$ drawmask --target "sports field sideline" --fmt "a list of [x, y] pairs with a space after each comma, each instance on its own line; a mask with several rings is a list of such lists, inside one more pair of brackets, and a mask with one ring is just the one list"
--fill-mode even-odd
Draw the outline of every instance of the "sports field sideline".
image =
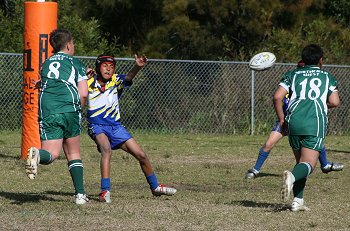
[[149, 156], [155, 168], [160, 182], [174, 186], [178, 191], [174, 197], [153, 197], [136, 160], [128, 154], [117, 151], [113, 152], [111, 179], [112, 183], [112, 204], [99, 203], [97, 197], [99, 190], [99, 156], [92, 141], [86, 135], [82, 135], [82, 155], [85, 172], [85, 186], [91, 202], [83, 206], [77, 206], [73, 201], [73, 188], [67, 168], [67, 164], [63, 155], [51, 166], [40, 166], [37, 178], [31, 181], [25, 176], [24, 163], [19, 159], [21, 132], [1, 132], [0, 145], [0, 173], [2, 177], [0, 184], [0, 230], [184, 230], [339, 230], [350, 230], [350, 205], [349, 201], [350, 181], [350, 163], [349, 156], [350, 144], [348, 136], [328, 136], [326, 142], [328, 159], [345, 164], [344, 171], [323, 174], [318, 166], [308, 180], [304, 199], [311, 211], [295, 213], [288, 210], [290, 203], [283, 203], [280, 197], [281, 175], [283, 170], [291, 169], [294, 164], [294, 159], [286, 138], [273, 150], [261, 171], [261, 177], [253, 180], [244, 179], [245, 172], [254, 164], [259, 149], [265, 140], [266, 136], [193, 135], [189, 134], [160, 134], [140, 132], [133, 132], [134, 136]]

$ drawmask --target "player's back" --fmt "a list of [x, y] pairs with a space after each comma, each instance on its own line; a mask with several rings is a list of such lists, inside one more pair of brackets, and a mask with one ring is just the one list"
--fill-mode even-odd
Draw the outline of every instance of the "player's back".
[[288, 122], [290, 135], [314, 135], [318, 137], [323, 137], [325, 136], [328, 119], [327, 118], [327, 105], [326, 103], [332, 87], [336, 87], [336, 81], [332, 75], [316, 66], [306, 66], [303, 68], [299, 68], [291, 72], [289, 77], [291, 85], [290, 87], [291, 91], [289, 106], [287, 112], [286, 121]]
[[42, 82], [42, 86], [39, 99], [40, 107], [40, 114], [46, 115], [67, 112], [81, 111], [80, 100], [77, 85], [78, 80], [79, 72], [78, 68], [84, 68], [80, 61], [66, 54], [62, 53], [57, 53], [45, 61], [42, 68], [41, 74]]

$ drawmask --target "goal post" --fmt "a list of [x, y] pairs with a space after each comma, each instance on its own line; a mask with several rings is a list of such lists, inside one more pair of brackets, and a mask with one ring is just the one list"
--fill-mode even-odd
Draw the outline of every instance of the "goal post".
[[41, 147], [39, 131], [38, 116], [38, 89], [34, 89], [34, 82], [40, 78], [40, 71], [43, 63], [48, 57], [52, 55], [53, 50], [49, 43], [49, 35], [51, 31], [57, 28], [57, 22], [58, 6], [57, 2], [52, 2], [39, 1], [35, 2], [24, 2], [24, 29], [23, 36], [24, 40], [23, 57], [23, 73], [22, 96], [22, 131], [21, 154], [21, 159], [27, 159], [27, 150], [33, 146], [39, 148]]

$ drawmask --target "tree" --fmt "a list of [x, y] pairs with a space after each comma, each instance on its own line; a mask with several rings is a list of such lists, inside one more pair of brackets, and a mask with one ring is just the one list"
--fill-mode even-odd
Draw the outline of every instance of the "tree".
[[350, 26], [350, 1], [346, 0], [328, 0], [326, 1], [325, 14], [327, 15], [334, 16], [337, 20], [338, 21], [342, 23], [349, 28]]
[[15, 0], [11, 1], [6, 1], [1, 5], [0, 14], [1, 36], [0, 37], [0, 52], [22, 53], [23, 47], [23, 23], [24, 25], [23, 16], [24, 12], [23, 7], [23, 1], [19, 0]]
[[[162, 15], [163, 19], [162, 23], [148, 34], [146, 50], [167, 58], [200, 59], [228, 59], [232, 60], [247, 59], [252, 48], [256, 47], [258, 43], [268, 38], [272, 29], [273, 16], [281, 9], [282, 5], [279, 0], [268, 0], [264, 1], [254, 0], [247, 1], [233, 0], [210, 1], [204, 0], [165, 0], [162, 9]], [[164, 48], [168, 50], [160, 50]]]
[[[92, 18], [88, 20], [80, 19], [77, 14], [74, 13], [73, 5], [71, 0], [64, 0], [59, 3], [58, 27], [70, 29], [75, 39], [76, 51], [76, 55], [95, 56], [106, 51], [114, 53], [121, 49], [123, 49], [117, 46], [110, 46], [100, 30], [100, 26], [98, 20]], [[24, 10], [24, 4], [25, 0], [8, 0], [5, 6], [6, 10], [0, 9], [0, 16], [1, 34], [0, 39], [0, 52], [22, 53], [23, 47]]]
[[162, 19], [160, 15], [161, 10], [162, 0], [145, 0], [141, 1], [137, 0], [106, 0], [102, 1], [94, 0], [76, 0], [74, 3], [76, 12], [84, 19], [95, 18], [101, 23], [100, 29], [107, 34], [109, 45], [116, 41], [122, 46], [128, 48], [128, 50], [123, 50], [122, 55], [129, 56], [135, 53], [142, 52], [142, 48], [145, 44], [146, 40], [146, 35], [150, 29], [155, 27]]
[[326, 4], [321, 4], [310, 1], [299, 1], [300, 5], [294, 5], [294, 7], [286, 7], [282, 12], [286, 15], [293, 15], [294, 21], [288, 21], [290, 22], [279, 20], [278, 25], [276, 22], [271, 38], [260, 46], [261, 49], [273, 51], [278, 58], [279, 62], [299, 62], [301, 49], [308, 44], [313, 43], [318, 44], [323, 47], [327, 58], [325, 63], [332, 64], [348, 64], [350, 60], [349, 56], [350, 42], [350, 30], [342, 24], [337, 23], [337, 19], [327, 14], [321, 14], [328, 9]]

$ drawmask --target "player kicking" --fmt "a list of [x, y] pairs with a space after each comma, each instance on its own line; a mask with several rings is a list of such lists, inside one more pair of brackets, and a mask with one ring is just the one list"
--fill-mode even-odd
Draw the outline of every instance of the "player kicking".
[[135, 56], [136, 65], [125, 75], [119, 74], [114, 74], [116, 61], [113, 56], [100, 55], [96, 60], [95, 73], [89, 74], [88, 87], [89, 94], [88, 95], [88, 135], [96, 142], [98, 151], [101, 153], [100, 167], [101, 173], [101, 192], [99, 195], [99, 201], [111, 203], [110, 193], [111, 189], [110, 176], [110, 162], [112, 154], [112, 150], [121, 149], [131, 154], [137, 159], [149, 185], [153, 195], [157, 196], [166, 195], [170, 196], [176, 194], [176, 189], [163, 185], [159, 184], [155, 173], [148, 157], [128, 131], [124, 127], [121, 123], [119, 104], [119, 100], [124, 89], [130, 87], [135, 76], [146, 64], [147, 60], [145, 56]]
[[39, 98], [39, 119], [41, 146], [40, 150], [32, 146], [28, 151], [28, 156], [25, 168], [27, 175], [30, 179], [34, 179], [37, 174], [37, 169], [39, 164], [49, 165], [59, 156], [62, 146], [68, 163], [68, 167], [73, 183], [75, 190], [75, 200], [76, 204], [84, 204], [89, 201], [84, 191], [83, 178], [83, 164], [81, 159], [80, 150], [81, 114], [81, 109], [85, 102], [87, 95], [87, 79], [85, 67], [81, 61], [74, 57], [74, 44], [72, 36], [69, 31], [62, 29], [57, 29], [50, 33], [50, 43], [54, 50], [55, 54], [46, 60], [42, 66], [41, 75], [41, 88]]
[[[310, 209], [305, 206], [303, 196], [305, 186], [308, 177], [315, 168], [321, 150], [325, 139], [328, 120], [327, 115], [328, 108], [338, 107], [340, 101], [337, 88], [337, 80], [328, 72], [321, 70], [323, 63], [323, 51], [321, 47], [317, 45], [312, 44], [305, 47], [302, 51], [302, 60], [306, 63], [304, 67], [295, 69], [284, 74], [279, 86], [274, 95], [273, 100], [276, 113], [280, 122], [280, 127], [288, 126], [288, 133], [289, 143], [293, 151], [296, 160], [296, 164], [291, 172], [287, 170], [283, 172], [283, 185], [281, 193], [283, 201], [287, 201], [292, 191], [294, 196], [290, 209], [295, 212]], [[290, 100], [286, 116], [283, 111], [282, 99], [289, 93]]]
[[[245, 176], [246, 179], [253, 179], [259, 176], [260, 170], [270, 153], [273, 148], [284, 136], [288, 135], [286, 130], [281, 130], [279, 121], [277, 121], [270, 134], [267, 140], [261, 149], [260, 148], [259, 154], [254, 167], [248, 170]], [[321, 171], [326, 174], [332, 171], [339, 171], [343, 170], [344, 166], [343, 164], [334, 162], [329, 162], [327, 159], [325, 145], [320, 152], [319, 160], [320, 164]], [[283, 99], [283, 111], [285, 115], [288, 107], [289, 99], [287, 94]], [[304, 62], [302, 60], [298, 62], [298, 67], [301, 68], [304, 66]]]

